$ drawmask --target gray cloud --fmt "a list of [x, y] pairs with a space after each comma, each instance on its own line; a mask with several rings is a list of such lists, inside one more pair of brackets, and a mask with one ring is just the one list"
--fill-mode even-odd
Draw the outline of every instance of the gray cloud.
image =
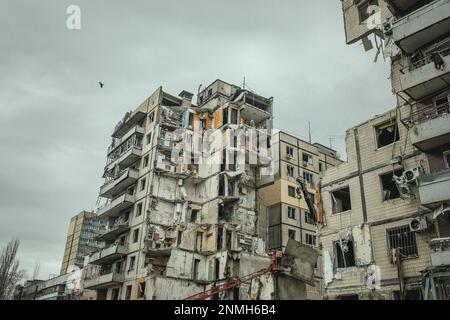
[[[206, 85], [217, 78], [240, 85], [245, 75], [248, 86], [262, 95], [274, 96], [275, 127], [303, 136], [307, 136], [307, 122], [311, 122], [313, 140], [328, 145], [328, 136], [338, 136], [332, 143], [342, 153], [346, 152], [343, 138], [346, 129], [393, 106], [394, 100], [389, 87], [389, 64], [381, 62], [372, 63], [374, 52], [365, 53], [360, 45], [346, 46], [341, 15], [340, 1], [220, 1], [201, 0], [191, 1], [53, 1], [47, 0], [33, 1], [15, 0], [2, 7], [0, 14], [0, 141], [2, 152], [0, 159], [0, 246], [16, 235], [23, 241], [20, 250], [22, 266], [31, 272], [35, 261], [41, 261], [41, 277], [58, 272], [62, 257], [69, 218], [83, 209], [92, 209], [96, 201], [110, 133], [125, 111], [133, 109], [161, 84], [174, 95], [184, 89], [196, 92], [199, 84]], [[82, 31], [68, 31], [65, 26], [67, 5], [77, 3], [82, 9]], [[99, 79], [106, 84], [104, 90], [97, 87]]]

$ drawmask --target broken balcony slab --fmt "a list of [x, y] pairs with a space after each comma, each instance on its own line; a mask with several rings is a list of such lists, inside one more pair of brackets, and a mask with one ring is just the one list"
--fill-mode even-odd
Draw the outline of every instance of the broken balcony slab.
[[135, 201], [135, 195], [125, 194], [123, 194], [118, 197], [114, 199], [110, 202], [102, 207], [98, 209], [97, 214], [100, 218], [105, 218], [116, 217], [120, 215], [122, 211], [129, 208], [133, 206]]
[[108, 181], [100, 188], [100, 196], [102, 197], [111, 198], [116, 196], [121, 193], [127, 188], [138, 180], [139, 174], [138, 170], [130, 168], [124, 170], [118, 174], [116, 178]]
[[96, 264], [102, 264], [116, 260], [126, 256], [126, 255], [128, 251], [126, 246], [125, 245], [117, 244], [112, 245], [112, 246], [105, 248], [93, 253], [89, 256], [89, 263]]
[[140, 111], [136, 111], [129, 116], [125, 116], [125, 117], [116, 127], [112, 135], [112, 137], [117, 138], [121, 138], [129, 131], [140, 122], [145, 119], [145, 118], [147, 114], [144, 112]]
[[444, 202], [450, 201], [450, 169], [441, 171], [425, 175], [419, 176], [418, 181], [418, 186], [421, 203], [428, 206], [439, 205]]
[[100, 242], [109, 241], [114, 241], [119, 235], [124, 233], [128, 231], [130, 228], [127, 223], [124, 222], [113, 226], [110, 228], [103, 230], [96, 238], [97, 241], [102, 241]]

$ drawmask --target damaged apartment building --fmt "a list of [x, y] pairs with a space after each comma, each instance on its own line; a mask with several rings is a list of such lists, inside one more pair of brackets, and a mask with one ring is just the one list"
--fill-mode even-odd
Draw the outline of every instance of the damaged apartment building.
[[[258, 234], [258, 186], [268, 182], [272, 176], [261, 171], [270, 170], [270, 138], [264, 130], [272, 128], [272, 98], [267, 98], [217, 79], [198, 93], [197, 104], [192, 103], [193, 94], [183, 90], [177, 97], [167, 93], [160, 87], [136, 109], [127, 113], [114, 129], [104, 172], [105, 183], [100, 189], [100, 196], [107, 201], [96, 212], [108, 225], [97, 240], [105, 242], [104, 248], [90, 255], [86, 260], [95, 270], [84, 283], [85, 288], [97, 290], [97, 299], [183, 299], [234, 278], [243, 276], [270, 265], [264, 242]], [[256, 280], [255, 284], [266, 288], [251, 287], [253, 282], [213, 297], [219, 299], [252, 299], [273, 297], [273, 287]], [[262, 140], [245, 132], [261, 132]], [[194, 145], [202, 145], [203, 152], [197, 152]], [[241, 129], [240, 134], [233, 134], [229, 129]], [[268, 145], [264, 152], [260, 151], [261, 145]], [[197, 135], [201, 131], [210, 133]]]
[[[267, 250], [285, 250], [289, 238], [314, 248], [318, 248], [317, 233], [315, 210], [310, 210], [303, 194], [298, 185], [297, 178], [303, 179], [309, 192], [314, 196], [316, 192], [315, 187], [327, 169], [334, 167], [342, 163], [336, 151], [318, 143], [309, 143], [286, 132], [274, 131], [272, 135], [272, 153], [279, 156], [273, 158], [274, 163], [273, 182], [262, 186], [259, 190], [260, 217], [259, 221], [260, 235], [266, 242]], [[308, 299], [320, 299], [321, 292], [320, 288], [321, 278], [319, 263], [316, 273], [316, 286], [307, 286]]]
[[325, 215], [324, 223], [320, 230], [320, 239], [322, 247], [325, 297], [333, 299], [449, 299], [450, 272], [450, 114], [449, 103], [450, 85], [450, 0], [422, 1], [378, 0], [342, 0], [346, 39], [347, 43], [351, 44], [361, 40], [366, 51], [374, 53], [376, 59], [381, 55], [390, 60], [392, 88], [397, 100], [396, 108], [349, 129], [346, 136], [347, 162], [327, 171], [321, 183], [323, 208]]

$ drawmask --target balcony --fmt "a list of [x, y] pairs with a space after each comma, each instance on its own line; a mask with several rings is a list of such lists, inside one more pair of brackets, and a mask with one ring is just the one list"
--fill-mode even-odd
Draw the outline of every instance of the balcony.
[[400, 13], [408, 12], [419, 4], [425, 2], [422, 0], [386, 0], [386, 2], [396, 13]]
[[116, 127], [114, 133], [113, 131], [112, 137], [117, 138], [121, 138], [129, 131], [141, 121], [146, 118], [146, 113], [141, 111], [138, 111], [133, 113], [129, 116], [124, 119], [124, 120], [120, 121]]
[[99, 289], [103, 289], [120, 284], [124, 281], [124, 274], [117, 273], [115, 272], [110, 272], [112, 273], [102, 274], [104, 275], [99, 275], [91, 279], [86, 280], [84, 284], [84, 288], [94, 290]]
[[419, 149], [423, 151], [428, 151], [445, 144], [450, 143], [450, 107], [448, 102], [438, 107], [433, 105], [422, 107], [418, 107], [416, 111], [412, 115], [412, 119], [415, 126], [410, 132], [411, 143]]
[[127, 252], [127, 249], [125, 245], [117, 244], [115, 244], [111, 246], [100, 250], [91, 254], [89, 258], [89, 263], [94, 264], [100, 264], [109, 263], [116, 260], [126, 256]]
[[127, 132], [123, 137], [119, 139], [114, 141], [114, 143], [109, 146], [108, 149], [108, 155], [112, 153], [115, 150], [122, 144], [130, 138], [134, 136], [138, 137], [142, 137], [144, 134], [145, 130], [143, 127], [136, 125], [136, 126]]
[[431, 264], [433, 267], [446, 266], [450, 266], [450, 238], [448, 237], [446, 238], [440, 238], [434, 239], [430, 241], [431, 254]]
[[135, 201], [135, 195], [123, 194], [109, 203], [104, 206], [97, 211], [97, 215], [102, 218], [106, 218], [115, 217], [119, 216], [122, 211], [128, 208], [132, 207]]
[[393, 21], [390, 30], [388, 28], [387, 32], [392, 32], [392, 37], [395, 43], [404, 51], [410, 54], [436, 39], [450, 32], [450, 0], [437, 0], [421, 7], [415, 11], [397, 20]]
[[108, 165], [105, 168], [105, 172], [107, 172], [114, 169], [114, 168], [117, 164], [120, 168], [127, 168], [138, 160], [139, 160], [142, 154], [142, 150], [141, 146], [136, 145], [132, 145], [125, 151], [120, 154], [117, 155], [117, 158], [114, 159], [114, 158], [110, 160]]
[[108, 181], [100, 188], [100, 197], [112, 198], [120, 194], [127, 188], [133, 184], [138, 180], [139, 175], [138, 170], [129, 168], [124, 170], [118, 174], [116, 178]]
[[248, 120], [248, 121], [252, 120], [256, 123], [260, 123], [263, 121], [271, 118], [271, 113], [261, 108], [259, 108], [250, 104], [246, 103], [245, 103], [241, 105], [240, 111], [240, 115], [244, 120], [244, 121]]
[[443, 202], [450, 200], [450, 169], [441, 171], [421, 176], [418, 179], [418, 186], [420, 198], [423, 205], [432, 205], [430, 206], [438, 205]]
[[109, 241], [114, 241], [119, 235], [125, 233], [131, 228], [128, 226], [128, 222], [119, 222], [121, 223], [116, 223], [112, 226], [100, 231], [100, 233], [96, 238], [97, 241], [102, 241], [100, 242]]
[[440, 52], [442, 58], [445, 64], [443, 70], [440, 70], [435, 67], [435, 63], [431, 59], [431, 55], [424, 58], [411, 64], [409, 68], [403, 70], [403, 74], [400, 75], [401, 90], [403, 91], [416, 101], [432, 95], [437, 92], [448, 87], [448, 83], [450, 83], [450, 52]]

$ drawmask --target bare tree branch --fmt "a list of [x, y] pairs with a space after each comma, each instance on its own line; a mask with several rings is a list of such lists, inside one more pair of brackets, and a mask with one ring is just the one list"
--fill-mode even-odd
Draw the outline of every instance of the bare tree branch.
[[16, 258], [17, 253], [20, 242], [18, 239], [13, 239], [2, 249], [0, 257], [0, 300], [8, 300], [12, 299], [12, 298], [16, 284], [23, 278], [24, 272], [21, 270], [19, 270], [19, 262]]

